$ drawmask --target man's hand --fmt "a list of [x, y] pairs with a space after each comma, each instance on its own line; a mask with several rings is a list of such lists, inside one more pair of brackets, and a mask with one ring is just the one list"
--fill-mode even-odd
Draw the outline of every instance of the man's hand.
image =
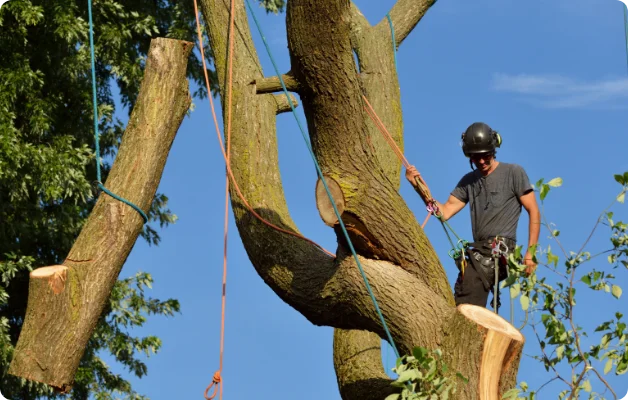
[[407, 180], [410, 182], [413, 187], [417, 187], [417, 185], [416, 178], [420, 178], [420, 174], [417, 170], [415, 166], [411, 165], [406, 171], [405, 175]]
[[533, 257], [531, 253], [527, 252], [524, 257], [524, 265], [526, 265], [525, 273], [529, 276], [530, 275], [536, 270], [537, 264], [533, 261]]

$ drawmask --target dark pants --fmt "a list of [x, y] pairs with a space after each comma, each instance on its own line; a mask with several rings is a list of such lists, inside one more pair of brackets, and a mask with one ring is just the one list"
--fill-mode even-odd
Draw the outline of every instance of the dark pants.
[[[486, 266], [482, 269], [481, 262], [474, 257], [475, 253], [480, 253], [485, 260], [490, 259], [489, 265], [494, 268], [494, 260], [491, 256], [491, 239], [482, 243], [473, 243], [474, 248], [467, 249], [465, 256], [467, 260], [464, 277], [460, 271], [454, 287], [454, 295], [456, 305], [463, 304], [469, 304], [486, 307], [489, 292], [494, 291], [495, 280], [494, 269], [487, 271]], [[499, 268], [499, 282], [507, 277], [507, 255], [500, 257]], [[508, 239], [504, 239], [509, 251], [513, 251], [515, 246], [515, 242]], [[500, 304], [499, 297], [499, 288], [493, 296], [497, 296], [497, 306], [499, 309]], [[492, 307], [493, 301], [490, 302]]]
[[460, 272], [454, 287], [455, 305], [465, 304], [469, 304], [486, 307], [486, 305], [490, 288], [486, 288], [479, 274], [470, 262], [469, 262], [465, 270], [464, 278]]

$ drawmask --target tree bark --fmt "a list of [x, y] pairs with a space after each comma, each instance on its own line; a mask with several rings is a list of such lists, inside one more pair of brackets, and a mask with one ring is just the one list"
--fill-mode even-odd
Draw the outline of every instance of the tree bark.
[[[45, 383], [63, 392], [69, 392], [86, 345], [106, 304], [123, 265], [142, 229], [143, 219], [134, 209], [102, 193], [62, 266], [46, 267], [34, 270], [31, 275], [26, 316], [9, 371], [13, 375]], [[142, 85], [115, 161], [106, 183], [107, 189], [128, 200], [147, 212], [158, 187], [168, 154], [177, 131], [191, 103], [186, 77], [187, 59], [193, 47], [191, 43], [168, 39], [156, 39], [151, 42]]]
[[[374, 141], [378, 134], [364, 110], [362, 97], [365, 93], [397, 142], [402, 145], [402, 125], [399, 89], [395, 71], [390, 27], [380, 24], [372, 29], [348, 0], [290, 0], [287, 4], [288, 45], [292, 64], [288, 89], [300, 95], [315, 156], [334, 193], [334, 199], [397, 347], [402, 354], [408, 354], [414, 346], [441, 348], [452, 366], [469, 378], [470, 384], [459, 390], [459, 399], [480, 398], [481, 371], [474, 366], [490, 348], [485, 339], [494, 334], [472, 316], [461, 313], [454, 305], [451, 287], [434, 249], [398, 192], [401, 166], [387, 146]], [[329, 256], [307, 240], [275, 230], [257, 219], [232, 186], [231, 199], [237, 226], [245, 249], [256, 271], [275, 293], [314, 324], [331, 326], [342, 329], [373, 332], [383, 339], [386, 334], [334, 214], [330, 210], [332, 202], [323, 199], [319, 184], [317, 206], [324, 221], [332, 226], [338, 242], [335, 258]], [[231, 85], [233, 118], [231, 128], [231, 169], [243, 196], [255, 212], [274, 224], [295, 234], [299, 231], [291, 218], [284, 196], [278, 162], [276, 130], [276, 102], [272, 93], [279, 91], [278, 78], [264, 78], [251, 36], [243, 1], [236, 0], [232, 83], [226, 82], [229, 15], [229, 2], [222, 0], [202, 0], [202, 9], [214, 53], [224, 113], [227, 84]], [[343, 399], [382, 399], [387, 390], [374, 336], [363, 332], [336, 331], [335, 366]], [[521, 347], [513, 339], [501, 341], [508, 363], [498, 373], [499, 391], [513, 385]], [[358, 53], [359, 71], [352, 56]], [[314, 191], [319, 177], [311, 178]]]

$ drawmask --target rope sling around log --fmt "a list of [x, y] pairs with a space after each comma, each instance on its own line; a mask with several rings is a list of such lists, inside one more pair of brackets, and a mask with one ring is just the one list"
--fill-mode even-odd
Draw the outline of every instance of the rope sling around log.
[[95, 64], [95, 57], [93, 33], [92, 0], [88, 0], [89, 37], [90, 44], [91, 66], [92, 87], [93, 103], [94, 132], [95, 140], [95, 146], [96, 166], [97, 176], [96, 187], [115, 199], [129, 206], [138, 212], [146, 224], [148, 221], [148, 217], [141, 208], [129, 201], [109, 191], [101, 182], [101, 160], [99, 142], [98, 111], [96, 81]]

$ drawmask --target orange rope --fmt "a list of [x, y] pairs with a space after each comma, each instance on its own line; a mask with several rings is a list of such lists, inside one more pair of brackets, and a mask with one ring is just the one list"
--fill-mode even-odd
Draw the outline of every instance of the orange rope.
[[[375, 124], [383, 135], [385, 140], [388, 142], [392, 149], [407, 170], [411, 166], [401, 150], [396, 143], [375, 111], [366, 97], [363, 94], [362, 97], [366, 104], [364, 108]], [[426, 204], [435, 202], [427, 185], [423, 178], [419, 175], [417, 178], [418, 187]], [[421, 227], [424, 228], [432, 214], [430, 211], [427, 215]]]
[[[204, 396], [206, 400], [212, 400], [219, 392], [222, 400], [223, 387], [222, 382], [222, 374], [224, 351], [224, 337], [226, 290], [227, 260], [228, 215], [229, 199], [229, 186], [230, 180], [239, 197], [249, 211], [263, 223], [276, 230], [302, 239], [314, 245], [330, 256], [336, 256], [311, 240], [306, 238], [299, 234], [281, 228], [267, 221], [254, 210], [246, 200], [242, 193], [230, 167], [231, 127], [232, 98], [231, 94], [232, 86], [233, 54], [235, 14], [234, 0], [231, 0], [231, 7], [229, 33], [229, 48], [227, 96], [227, 138], [227, 147], [226, 151], [220, 134], [220, 130], [211, 92], [211, 87], [208, 75], [200, 24], [197, 0], [194, 0], [194, 6], [199, 44], [207, 92], [221, 152], [226, 164], [227, 175], [226, 186], [224, 238], [223, 277], [220, 352], [219, 370], [215, 372], [211, 384], [205, 389]], [[214, 388], [212, 396], [208, 394], [212, 387]]]

